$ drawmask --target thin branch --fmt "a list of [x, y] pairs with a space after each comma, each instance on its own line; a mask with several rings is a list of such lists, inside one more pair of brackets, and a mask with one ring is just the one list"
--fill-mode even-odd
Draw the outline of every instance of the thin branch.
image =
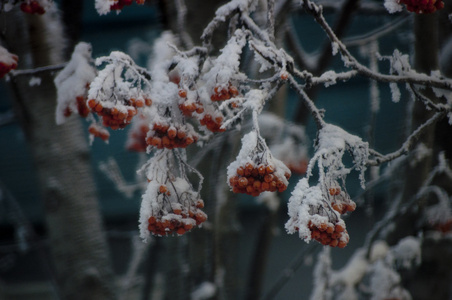
[[[441, 111], [436, 113], [429, 119], [423, 124], [418, 127], [407, 139], [402, 146], [398, 150], [388, 154], [384, 155], [378, 154], [378, 157], [373, 160], [369, 160], [367, 164], [369, 166], [377, 166], [389, 161], [391, 161], [405, 154], [407, 154], [410, 149], [412, 149], [415, 144], [415, 142], [423, 133], [425, 129], [434, 124], [441, 119], [447, 115], [448, 111]], [[373, 153], [376, 154], [375, 150]]]
[[292, 76], [289, 76], [289, 80], [288, 78], [290, 84], [301, 98], [310, 112], [317, 126], [318, 130], [322, 129], [325, 125], [321, 111], [316, 107], [314, 103], [308, 96], [300, 85], [296, 82]]
[[324, 30], [330, 39], [330, 41], [336, 45], [342, 56], [344, 63], [349, 67], [357, 70], [359, 74], [378, 81], [387, 82], [421, 84], [422, 85], [452, 90], [452, 80], [443, 80], [437, 79], [422, 73], [416, 73], [416, 76], [410, 75], [387, 75], [376, 72], [374, 72], [358, 62], [354, 56], [349, 52], [344, 44], [339, 39], [326, 21], [322, 13], [322, 8], [318, 6], [314, 3], [308, 0], [303, 0], [305, 9], [310, 13]]
[[[344, 34], [346, 29], [352, 18], [352, 15], [359, 6], [360, 0], [345, 0], [343, 6], [342, 6], [338, 16], [334, 31], [336, 36], [340, 38]], [[323, 50], [316, 63], [316, 69], [311, 71], [315, 74], [319, 74], [323, 72], [326, 68], [331, 60], [333, 56], [332, 46], [329, 42], [322, 46]]]
[[193, 48], [194, 44], [190, 36], [185, 29], [186, 28], [186, 19], [187, 9], [184, 0], [174, 0], [177, 12], [177, 21], [178, 31], [180, 35], [181, 40], [185, 47], [188, 49]]
[[275, 38], [274, 34], [275, 32], [275, 0], [267, 0], [267, 32], [271, 41], [274, 42]]
[[14, 77], [29, 75], [37, 75], [41, 73], [49, 72], [53, 72], [62, 70], [67, 64], [68, 63], [63, 63], [55, 65], [41, 67], [30, 69], [17, 70], [13, 70], [8, 74]]

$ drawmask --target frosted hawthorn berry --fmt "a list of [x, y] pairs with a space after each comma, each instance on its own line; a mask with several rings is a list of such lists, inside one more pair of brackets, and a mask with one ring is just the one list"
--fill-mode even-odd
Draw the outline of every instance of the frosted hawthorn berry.
[[109, 139], [110, 135], [110, 133], [104, 128], [98, 125], [94, 124], [93, 124], [89, 126], [88, 130], [90, 134], [103, 140], [103, 141], [107, 141]]
[[191, 115], [195, 112], [199, 114], [203, 113], [204, 111], [204, 109], [201, 103], [199, 102], [195, 102], [185, 99], [186, 100], [179, 104], [179, 108], [184, 116], [193, 116]]
[[207, 127], [207, 129], [208, 129], [213, 132], [223, 132], [226, 130], [223, 128], [221, 128], [223, 120], [223, 117], [219, 116], [215, 117], [211, 117], [213, 116], [209, 114], [205, 114], [203, 118], [200, 120], [200, 124]]
[[[131, 123], [134, 116], [138, 113], [137, 106], [137, 100], [133, 98], [125, 99], [121, 101], [116, 103], [112, 107], [111, 103], [103, 101], [99, 101], [95, 99], [88, 99], [88, 107], [102, 118], [103, 124], [104, 126], [109, 127], [114, 130], [124, 128]], [[138, 103], [141, 103], [142, 99], [139, 99]]]
[[319, 242], [324, 245], [327, 245], [333, 247], [338, 247], [342, 248], [347, 245], [349, 240], [349, 236], [342, 221], [338, 222], [335, 224], [329, 221], [328, 222], [322, 221], [315, 223], [309, 220], [308, 227], [311, 231], [311, 238]]
[[163, 124], [155, 123], [152, 128], [147, 134], [146, 141], [147, 145], [155, 147], [158, 149], [166, 148], [169, 149], [180, 148], [184, 148], [192, 144], [198, 140], [198, 137], [194, 131], [189, 128], [191, 127], [174, 125], [170, 126]]
[[187, 91], [183, 89], [180, 89], [178, 93], [179, 97], [184, 98], [188, 97], [187, 96]]
[[289, 76], [288, 72], [284, 71], [282, 73], [281, 71], [280, 78], [283, 80], [287, 80]]
[[[283, 192], [287, 187], [284, 180], [279, 177], [279, 173], [275, 173], [275, 169], [273, 166], [262, 163], [257, 165], [247, 162], [246, 164], [238, 167], [235, 174], [229, 178], [229, 184], [234, 193], [245, 193], [253, 196], [257, 196], [264, 191], [269, 191], [273, 192], [276, 191]], [[291, 177], [288, 173], [286, 177]]]
[[211, 96], [211, 100], [214, 101], [223, 101], [235, 97], [239, 95], [239, 92], [237, 88], [230, 83], [229, 83], [227, 87], [223, 87], [219, 86], [214, 87], [213, 92]]
[[159, 189], [159, 193], [162, 193], [163, 194], [167, 192], [168, 191], [166, 186], [162, 185], [160, 185]]

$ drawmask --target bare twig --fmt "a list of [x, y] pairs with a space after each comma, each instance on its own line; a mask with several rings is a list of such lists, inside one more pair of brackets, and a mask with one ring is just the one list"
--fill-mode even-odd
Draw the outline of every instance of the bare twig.
[[41, 73], [50, 72], [54, 72], [62, 70], [67, 64], [68, 63], [63, 63], [55, 65], [41, 67], [30, 69], [17, 70], [13, 70], [8, 74], [11, 76], [15, 77], [20, 76], [33, 75], [37, 75]]
[[322, 13], [322, 8], [318, 6], [314, 3], [308, 0], [303, 0], [305, 9], [312, 15], [326, 33], [332, 43], [334, 43], [337, 48], [340, 52], [345, 65], [356, 70], [361, 75], [382, 82], [409, 83], [446, 89], [448, 90], [452, 90], [452, 80], [443, 80], [432, 77], [425, 74], [416, 73], [416, 76], [410, 75], [387, 75], [375, 72], [358, 62], [354, 56], [349, 52], [344, 44], [336, 35], [326, 21]]
[[290, 84], [301, 98], [310, 112], [313, 117], [316, 124], [318, 130], [322, 129], [325, 125], [321, 111], [316, 107], [314, 103], [308, 96], [300, 85], [296, 82], [292, 76], [289, 76], [289, 80], [288, 78]]
[[[410, 149], [412, 149], [415, 144], [415, 142], [423, 133], [425, 129], [434, 124], [447, 115], [447, 111], [441, 111], [436, 113], [429, 119], [425, 123], [421, 125], [412, 133], [398, 150], [388, 154], [384, 155], [379, 154], [374, 160], [369, 160], [368, 163], [369, 166], [376, 166], [386, 162], [391, 161], [405, 154], [407, 154]], [[378, 152], [371, 152], [375, 154]]]

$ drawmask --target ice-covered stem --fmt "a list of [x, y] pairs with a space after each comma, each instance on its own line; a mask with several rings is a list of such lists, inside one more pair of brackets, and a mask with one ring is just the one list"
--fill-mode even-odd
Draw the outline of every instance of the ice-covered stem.
[[274, 12], [275, 4], [275, 0], [267, 0], [267, 32], [270, 40], [273, 41], [274, 41], [275, 37], [274, 35], [275, 31], [275, 23], [274, 25], [275, 19]]
[[185, 0], [174, 0], [177, 12], [177, 22], [178, 32], [180, 36], [180, 38], [184, 46], [188, 49], [192, 48], [194, 45], [192, 40], [189, 34], [187, 33], [186, 28], [186, 19], [187, 9], [185, 4]]
[[[249, 0], [245, 1], [231, 1], [218, 8], [213, 19], [209, 23], [205, 28], [201, 36], [201, 40], [203, 41], [203, 47], [210, 48], [212, 40], [215, 30], [219, 27], [221, 23], [224, 23], [231, 19], [234, 15], [240, 12], [245, 12], [249, 7], [254, 0]], [[246, 5], [243, 4], [246, 3]]]
[[9, 75], [15, 77], [27, 75], [36, 75], [41, 73], [50, 72], [54, 72], [62, 70], [67, 64], [67, 62], [63, 63], [41, 67], [34, 68], [32, 69], [14, 70], [10, 71]]
[[328, 24], [325, 19], [322, 12], [322, 7], [308, 0], [303, 0], [303, 4], [305, 8], [315, 19], [325, 32], [332, 43], [334, 43], [341, 54], [344, 62], [347, 66], [355, 70], [360, 74], [369, 78], [379, 81], [384, 82], [407, 83], [417, 84], [445, 89], [452, 90], [452, 81], [447, 79], [442, 80], [420, 73], [415, 76], [409, 75], [387, 75], [372, 71], [367, 67], [358, 62], [354, 56], [349, 52], [344, 44], [337, 36]]
[[419, 100], [424, 103], [425, 106], [428, 110], [433, 109], [439, 112], [439, 111], [443, 111], [449, 109], [445, 105], [439, 104], [436, 103], [429, 98], [421, 94], [416, 88], [413, 84], [409, 84], [409, 88], [415, 97]]
[[[351, 17], [356, 10], [359, 6], [360, 0], [346, 0], [340, 9], [336, 24], [334, 28], [335, 35], [338, 37], [342, 37], [346, 29], [352, 18]], [[327, 67], [333, 56], [333, 52], [331, 48], [331, 43], [326, 43], [328, 44], [324, 45], [322, 54], [318, 57], [315, 68], [313, 71], [314, 74], [319, 74], [323, 72]]]
[[297, 93], [301, 98], [310, 112], [317, 126], [317, 129], [320, 130], [325, 126], [325, 121], [323, 120], [323, 116], [320, 110], [316, 107], [314, 103], [309, 97], [300, 85], [295, 80], [291, 75], [288, 79], [291, 86]]
[[405, 154], [414, 147], [415, 143], [424, 132], [428, 128], [440, 120], [447, 115], [448, 111], [441, 111], [436, 113], [429, 119], [423, 124], [418, 127], [407, 139], [402, 146], [398, 150], [388, 154], [384, 155], [380, 154], [374, 150], [370, 151], [371, 155], [377, 156], [372, 160], [368, 160], [367, 165], [370, 166], [377, 166], [382, 164], [393, 160]]

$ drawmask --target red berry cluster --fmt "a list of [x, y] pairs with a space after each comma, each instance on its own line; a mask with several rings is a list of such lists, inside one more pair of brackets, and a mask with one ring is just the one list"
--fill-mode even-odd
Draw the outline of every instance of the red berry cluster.
[[[18, 58], [18, 56], [13, 54], [9, 54], [10, 58], [11, 58], [12, 62], [6, 62], [0, 61], [0, 78], [3, 78], [6, 74], [12, 70], [17, 68]], [[7, 52], [7, 50], [4, 51]]]
[[356, 208], [356, 204], [350, 199], [346, 193], [341, 191], [342, 190], [338, 187], [333, 187], [328, 190], [330, 197], [331, 205], [333, 209], [341, 214], [345, 214], [345, 213], [354, 211]]
[[311, 238], [319, 242], [324, 245], [328, 245], [332, 247], [336, 247], [343, 248], [348, 244], [349, 240], [349, 236], [346, 229], [342, 222], [338, 222], [334, 224], [330, 222], [320, 222], [319, 224], [315, 224], [309, 220], [308, 227], [311, 231]]
[[[116, 0], [113, 5], [110, 6], [110, 9], [113, 10], [122, 10], [124, 6], [128, 6], [132, 4], [133, 2], [133, 0]], [[145, 0], [135, 0], [137, 4], [141, 4], [140, 5], [144, 4]]]
[[84, 118], [86, 118], [90, 112], [90, 110], [86, 104], [86, 98], [83, 96], [80, 96], [76, 97], [77, 106], [77, 110], [80, 116]]
[[193, 112], [200, 114], [204, 112], [204, 109], [201, 103], [199, 102], [195, 102], [187, 100], [180, 104], [179, 103], [179, 108], [184, 116], [192, 116]]
[[183, 98], [181, 103], [180, 101], [179, 108], [184, 116], [192, 116], [193, 112], [200, 114], [204, 112], [204, 109], [201, 103], [197, 101], [195, 102], [187, 99], [187, 94], [186, 90], [182, 89], [180, 89], [178, 93], [179, 97]]
[[33, 14], [37, 14], [41, 15], [45, 13], [45, 11], [44, 7], [41, 6], [38, 1], [34, 0], [28, 1], [29, 0], [25, 0], [22, 4], [21, 2], [20, 8], [24, 13]]
[[289, 163], [287, 165], [291, 172], [295, 174], [298, 174], [302, 175], [306, 173], [308, 164], [307, 160], [304, 159], [297, 162]]
[[147, 145], [153, 146], [159, 149], [168, 148], [166, 149], [180, 148], [184, 148], [198, 140], [198, 137], [194, 131], [187, 130], [187, 126], [178, 126], [156, 123], [155, 123], [152, 130], [148, 132], [146, 140]]
[[149, 127], [147, 124], [143, 123], [138, 126], [134, 128], [131, 128], [129, 132], [127, 144], [127, 150], [131, 151], [140, 152], [145, 152], [147, 147], [146, 138], [148, 130], [149, 132]]
[[103, 140], [103, 141], [107, 141], [109, 139], [110, 135], [110, 133], [103, 127], [95, 124], [91, 124], [88, 129], [89, 133], [93, 135], [95, 137], [97, 137]]
[[230, 84], [229, 84], [228, 88], [222, 88], [221, 86], [217, 86], [214, 88], [214, 92], [211, 96], [211, 100], [214, 101], [222, 101], [227, 100], [233, 97], [235, 97], [239, 95], [239, 93], [238, 89], [234, 86]]
[[200, 124], [205, 126], [212, 132], [223, 132], [226, 130], [223, 128], [221, 128], [223, 120], [223, 118], [222, 116], [218, 116], [214, 117], [213, 116], [209, 114], [205, 114], [201, 120], [200, 119]]
[[[256, 166], [251, 163], [246, 163], [245, 166], [238, 167], [235, 175], [229, 178], [229, 184], [234, 193], [245, 193], [254, 196], [258, 196], [261, 192], [268, 191], [274, 192], [275, 191], [283, 192], [287, 187], [287, 186], [284, 180], [278, 177], [277, 173], [275, 173], [275, 167], [268, 164], [260, 164]], [[289, 179], [291, 174], [287, 173], [283, 176], [287, 179]]]
[[399, 0], [401, 4], [405, 4], [406, 6], [408, 11], [413, 12], [419, 14], [426, 14], [433, 13], [437, 10], [442, 9], [444, 6], [444, 2], [441, 0]]
[[[122, 105], [114, 106], [110, 108], [105, 107], [99, 102], [95, 99], [91, 99], [88, 101], [88, 105], [91, 110], [101, 116], [103, 120], [103, 125], [111, 128], [114, 130], [125, 128], [130, 123], [132, 119], [137, 113], [137, 108], [145, 106], [145, 100], [137, 100], [133, 99], [125, 100]], [[147, 103], [151, 103], [150, 99]]]
[[[160, 211], [158, 215], [151, 215], [148, 219], [148, 230], [155, 235], [162, 236], [175, 233], [181, 235], [192, 229], [193, 227], [201, 224], [207, 220], [207, 215], [201, 210], [204, 206], [204, 202], [200, 199], [195, 202], [190, 201], [191, 205], [189, 207], [183, 206], [179, 203], [171, 203], [171, 208], [172, 212]], [[164, 196], [170, 196], [171, 194], [165, 185], [160, 185], [158, 193], [160, 194], [164, 194]]]

